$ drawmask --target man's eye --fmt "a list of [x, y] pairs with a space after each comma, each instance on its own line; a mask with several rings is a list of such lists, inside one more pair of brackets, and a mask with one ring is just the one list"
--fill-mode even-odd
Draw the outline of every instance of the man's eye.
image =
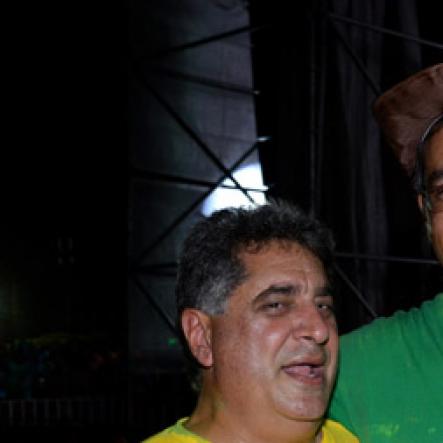
[[335, 312], [334, 306], [332, 304], [326, 303], [320, 303], [317, 305], [320, 311], [324, 311], [326, 313], [330, 313], [334, 314]]
[[263, 309], [265, 312], [273, 314], [278, 313], [284, 312], [288, 307], [288, 305], [284, 303], [280, 302], [271, 302], [273, 303], [268, 303], [264, 305], [263, 304]]
[[430, 192], [432, 197], [436, 199], [437, 200], [443, 200], [443, 184], [439, 184], [432, 187]]
[[440, 184], [433, 187], [432, 188], [429, 193], [429, 199], [432, 211], [435, 212], [439, 212], [443, 211], [443, 185], [441, 184]]

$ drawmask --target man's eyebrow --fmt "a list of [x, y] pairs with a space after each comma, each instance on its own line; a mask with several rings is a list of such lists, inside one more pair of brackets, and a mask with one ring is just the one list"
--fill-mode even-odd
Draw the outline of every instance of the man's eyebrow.
[[324, 286], [318, 287], [315, 292], [315, 295], [318, 296], [327, 296], [334, 297], [334, 292], [332, 286], [328, 284], [327, 284]]
[[286, 284], [273, 284], [268, 287], [262, 291], [256, 296], [254, 301], [257, 302], [267, 298], [269, 296], [274, 294], [291, 295], [295, 295], [300, 289], [300, 285]]
[[[271, 295], [277, 294], [288, 295], [297, 295], [301, 290], [303, 286], [295, 284], [273, 284], [264, 290], [259, 293], [254, 300], [254, 302], [259, 302], [265, 299]], [[321, 286], [315, 289], [315, 296], [333, 296], [332, 292], [332, 288], [328, 285]]]

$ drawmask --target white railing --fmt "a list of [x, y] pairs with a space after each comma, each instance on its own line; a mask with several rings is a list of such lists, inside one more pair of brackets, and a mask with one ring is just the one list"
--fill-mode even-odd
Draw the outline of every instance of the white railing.
[[4, 400], [0, 401], [0, 424], [3, 426], [42, 426], [66, 423], [84, 425], [92, 424], [96, 425], [119, 424], [124, 424], [127, 420], [127, 410], [126, 401], [116, 398], [104, 398], [77, 397], [73, 398], [49, 398], [27, 399], [18, 399]]

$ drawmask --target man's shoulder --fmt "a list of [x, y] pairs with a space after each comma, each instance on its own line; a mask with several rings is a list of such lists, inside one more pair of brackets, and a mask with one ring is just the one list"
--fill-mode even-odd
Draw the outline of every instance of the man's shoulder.
[[341, 346], [346, 347], [348, 343], [372, 337], [376, 338], [380, 335], [391, 334], [395, 332], [403, 333], [409, 331], [416, 331], [416, 327], [426, 325], [426, 329], [434, 326], [437, 332], [441, 332], [441, 326], [443, 319], [443, 293], [437, 295], [432, 299], [424, 302], [418, 307], [414, 307], [406, 311], [400, 310], [396, 312], [390, 317], [381, 317], [368, 324], [342, 336], [341, 339]]
[[141, 443], [208, 443], [206, 440], [187, 430], [183, 425], [187, 418], [183, 418], [179, 420], [178, 419], [177, 423], [165, 429], [157, 434], [150, 437]]
[[323, 437], [321, 443], [360, 443], [356, 436], [349, 431], [341, 424], [333, 420], [327, 419], [322, 427]]

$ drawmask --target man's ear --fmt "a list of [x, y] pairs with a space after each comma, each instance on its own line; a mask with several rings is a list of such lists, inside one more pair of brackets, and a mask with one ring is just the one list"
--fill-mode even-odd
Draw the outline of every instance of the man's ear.
[[424, 195], [420, 192], [417, 196], [417, 200], [420, 210], [423, 215], [425, 222], [426, 230], [428, 238], [432, 241], [432, 225], [429, 211], [426, 207], [426, 203], [424, 200]]
[[425, 216], [425, 212], [423, 194], [421, 193], [420, 192], [417, 196], [417, 202], [420, 210]]
[[212, 336], [211, 321], [209, 316], [203, 312], [197, 309], [192, 309], [188, 308], [182, 312], [181, 321], [183, 332], [187, 341], [189, 348], [193, 355], [202, 366], [207, 368], [212, 366], [213, 362], [212, 347]]

